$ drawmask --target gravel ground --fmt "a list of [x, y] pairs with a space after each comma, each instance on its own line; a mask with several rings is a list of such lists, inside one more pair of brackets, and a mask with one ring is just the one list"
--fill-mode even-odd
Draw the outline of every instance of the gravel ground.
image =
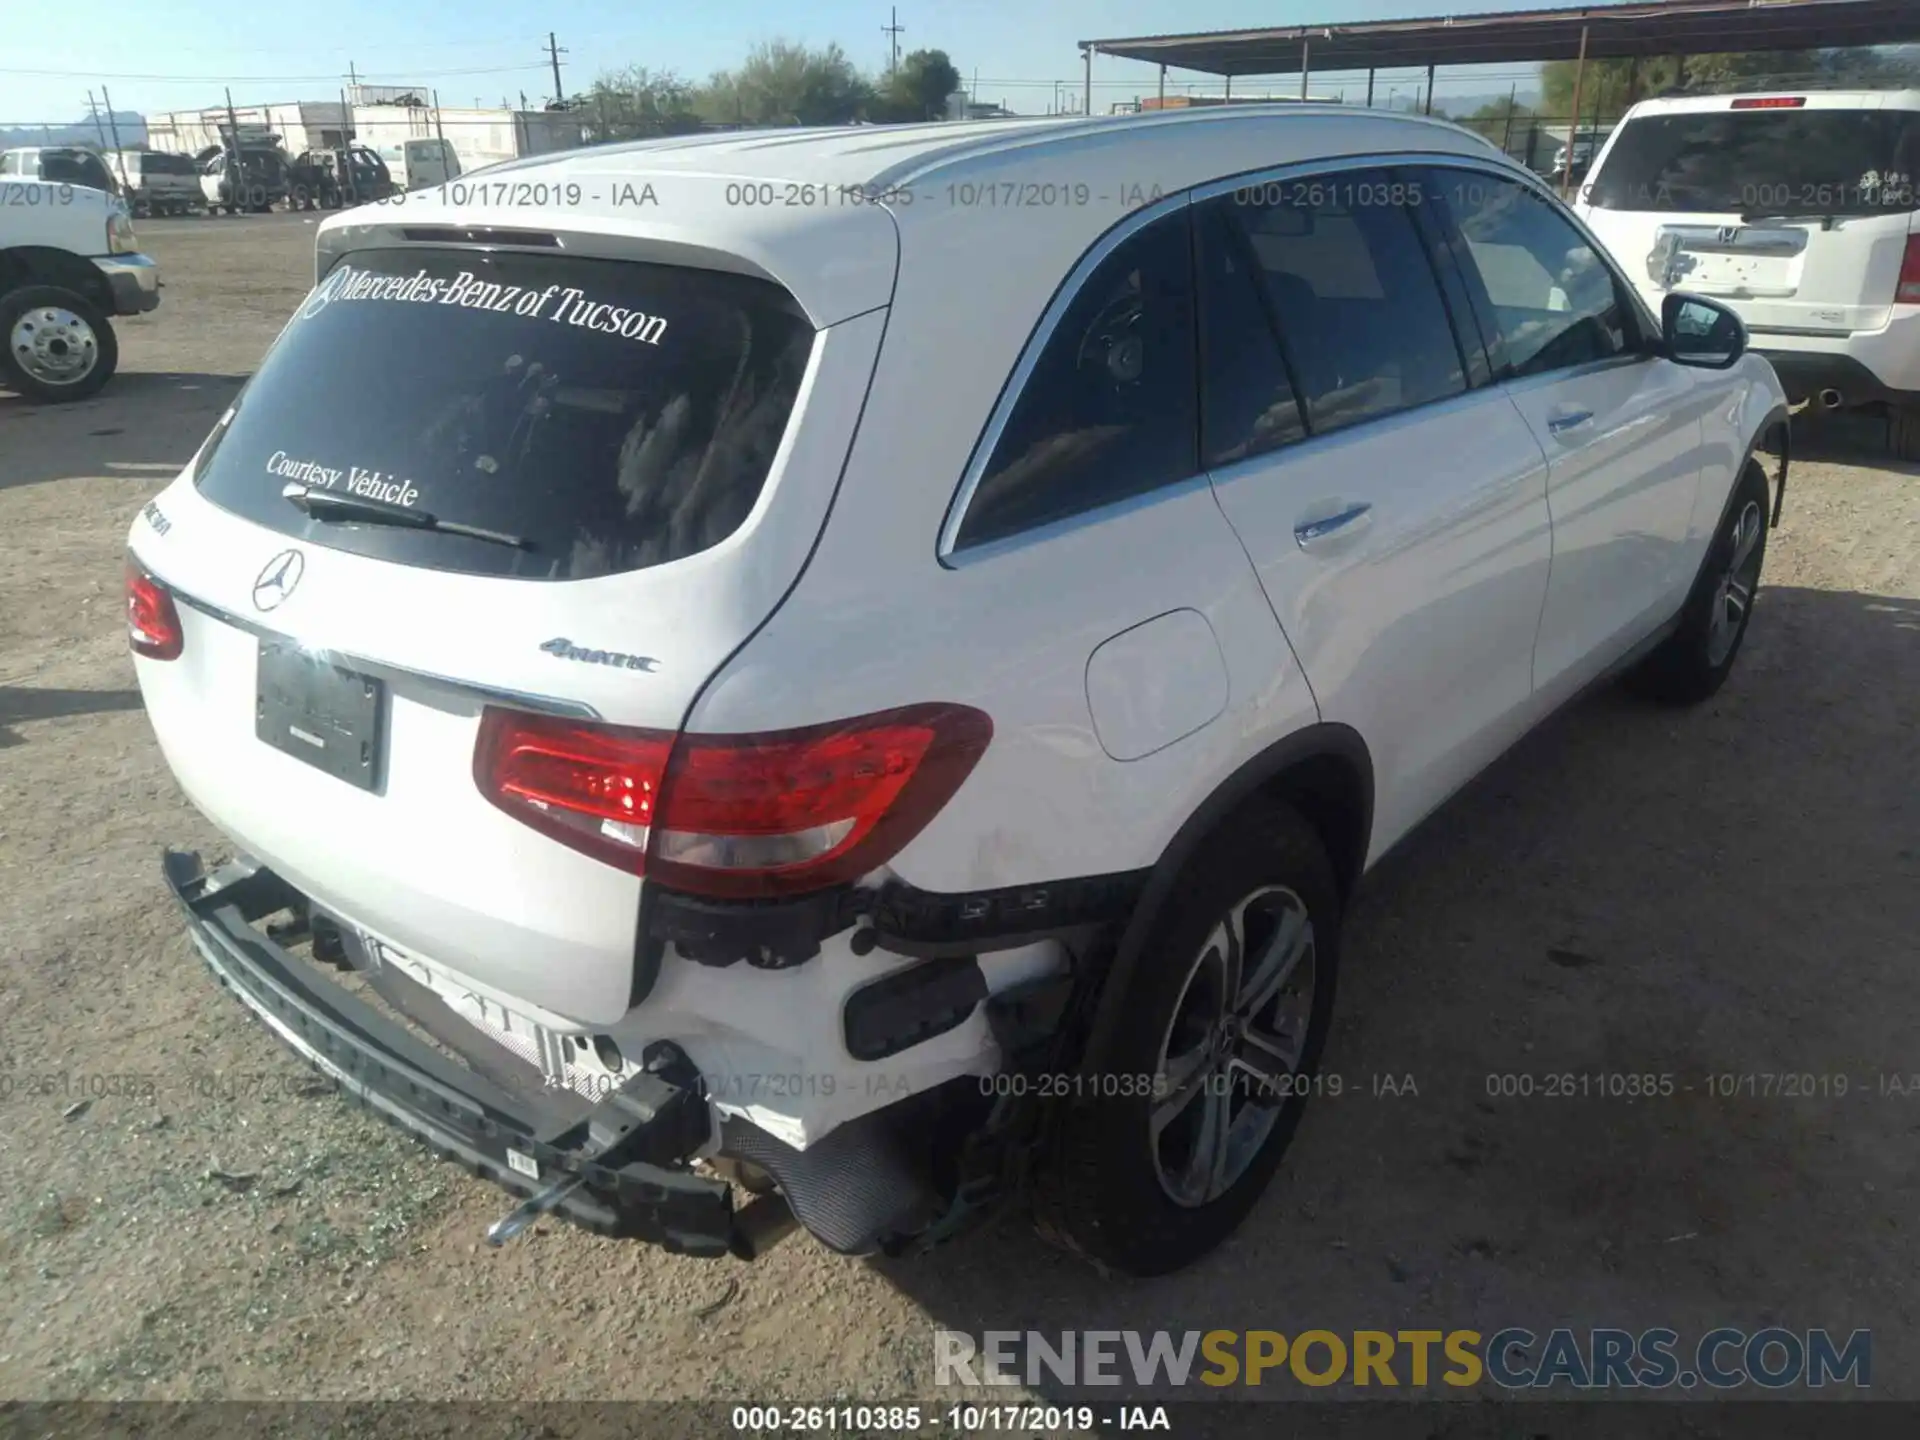
[[[500, 1253], [478, 1243], [503, 1197], [334, 1099], [210, 981], [166, 902], [156, 864], [162, 844], [220, 847], [169, 779], [140, 710], [120, 617], [120, 561], [131, 516], [180, 466], [267, 346], [310, 276], [311, 222], [279, 216], [142, 224], [168, 283], [158, 313], [121, 323], [123, 370], [98, 400], [53, 410], [0, 401], [0, 825], [0, 1397], [896, 1398], [930, 1391], [932, 1328], [1534, 1328], [1615, 1325], [1872, 1328], [1875, 1394], [1917, 1399], [1915, 1151], [1920, 1125], [1920, 745], [1920, 467], [1874, 462], [1869, 435], [1808, 436], [1825, 457], [1796, 466], [1754, 628], [1732, 682], [1711, 705], [1679, 715], [1598, 693], [1531, 737], [1370, 876], [1353, 916], [1329, 1065], [1346, 1093], [1314, 1104], [1279, 1179], [1236, 1241], [1188, 1273], [1152, 1283], [1110, 1283], [1005, 1223], [918, 1262], [848, 1262], [798, 1236], [755, 1265], [679, 1260], [550, 1224]], [[1672, 1074], [1666, 1099], [1494, 1097], [1489, 1075]], [[1810, 1075], [1814, 1096], [1715, 1092], [1708, 1076]]]

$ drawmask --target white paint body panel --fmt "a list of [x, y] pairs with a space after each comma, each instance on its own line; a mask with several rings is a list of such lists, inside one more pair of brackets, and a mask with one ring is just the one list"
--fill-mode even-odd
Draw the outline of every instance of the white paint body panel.
[[[1215, 473], [1221, 505], [1252, 556], [1273, 607], [1300, 656], [1325, 719], [1350, 725], [1366, 738], [1373, 756], [1376, 792], [1373, 848], [1381, 852], [1518, 735], [1531, 697], [1531, 656], [1551, 558], [1544, 458], [1524, 421], [1495, 387], [1291, 446]], [[1372, 507], [1361, 520], [1304, 550], [1294, 528], [1358, 504]]]

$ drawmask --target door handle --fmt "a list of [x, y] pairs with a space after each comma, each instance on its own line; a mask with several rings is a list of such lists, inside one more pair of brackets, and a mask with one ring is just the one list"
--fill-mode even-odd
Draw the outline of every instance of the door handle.
[[1371, 510], [1371, 504], [1362, 502], [1351, 505], [1334, 515], [1318, 520], [1297, 525], [1294, 530], [1296, 541], [1303, 550], [1316, 542], [1330, 537], [1367, 519]]
[[1593, 417], [1593, 412], [1589, 410], [1582, 410], [1563, 413], [1552, 417], [1547, 422], [1550, 433], [1558, 435], [1587, 424]]

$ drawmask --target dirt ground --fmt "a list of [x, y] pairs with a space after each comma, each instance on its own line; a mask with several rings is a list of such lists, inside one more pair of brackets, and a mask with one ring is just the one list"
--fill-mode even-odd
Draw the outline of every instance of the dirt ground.
[[[1549, 1328], [1555, 1324], [1873, 1330], [1875, 1396], [1920, 1399], [1920, 1222], [1913, 1205], [1920, 1105], [1920, 468], [1874, 460], [1871, 433], [1804, 437], [1826, 457], [1796, 465], [1753, 628], [1733, 680], [1712, 704], [1673, 714], [1603, 691], [1532, 736], [1371, 875], [1353, 912], [1329, 1066], [1346, 1093], [1314, 1104], [1278, 1180], [1234, 1243], [1190, 1272], [1153, 1283], [1110, 1283], [1007, 1222], [920, 1261], [850, 1262], [798, 1236], [755, 1265], [680, 1260], [551, 1225], [498, 1253], [480, 1243], [504, 1198], [336, 1099], [215, 985], [184, 938], [158, 877], [162, 845], [220, 846], [170, 781], [139, 706], [120, 613], [123, 542], [134, 513], [186, 460], [310, 280], [311, 221], [279, 217], [142, 223], [167, 282], [159, 312], [121, 323], [123, 369], [100, 398], [71, 408], [0, 398], [0, 1008], [0, 1397], [894, 1399], [931, 1392], [932, 1329]], [[1670, 1074], [1675, 1093], [1649, 1100], [1499, 1096], [1491, 1075]], [[1790, 1074], [1814, 1095], [1784, 1099], [1764, 1077]], [[1761, 1076], [1719, 1094], [1712, 1076]]]

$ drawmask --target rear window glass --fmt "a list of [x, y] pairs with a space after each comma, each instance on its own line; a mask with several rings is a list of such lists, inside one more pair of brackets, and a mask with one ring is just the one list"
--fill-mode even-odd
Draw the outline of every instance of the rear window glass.
[[1583, 197], [1600, 208], [1641, 211], [1827, 215], [1857, 215], [1915, 209], [1920, 172], [1920, 114], [1911, 111], [1792, 108], [1756, 109], [1648, 114], [1631, 120], [1620, 131]]
[[150, 152], [140, 158], [140, 167], [146, 174], [195, 175], [198, 171], [189, 156]]
[[[420, 248], [347, 255], [308, 296], [203, 452], [195, 480], [204, 494], [222, 507], [300, 541], [428, 568], [533, 579], [579, 579], [659, 565], [705, 550], [735, 531], [756, 503], [791, 414], [814, 331], [783, 290], [747, 277], [655, 265], [554, 256]], [[384, 506], [407, 526], [311, 518], [283, 494], [290, 484]], [[429, 519], [516, 538], [516, 546], [430, 528]]]

